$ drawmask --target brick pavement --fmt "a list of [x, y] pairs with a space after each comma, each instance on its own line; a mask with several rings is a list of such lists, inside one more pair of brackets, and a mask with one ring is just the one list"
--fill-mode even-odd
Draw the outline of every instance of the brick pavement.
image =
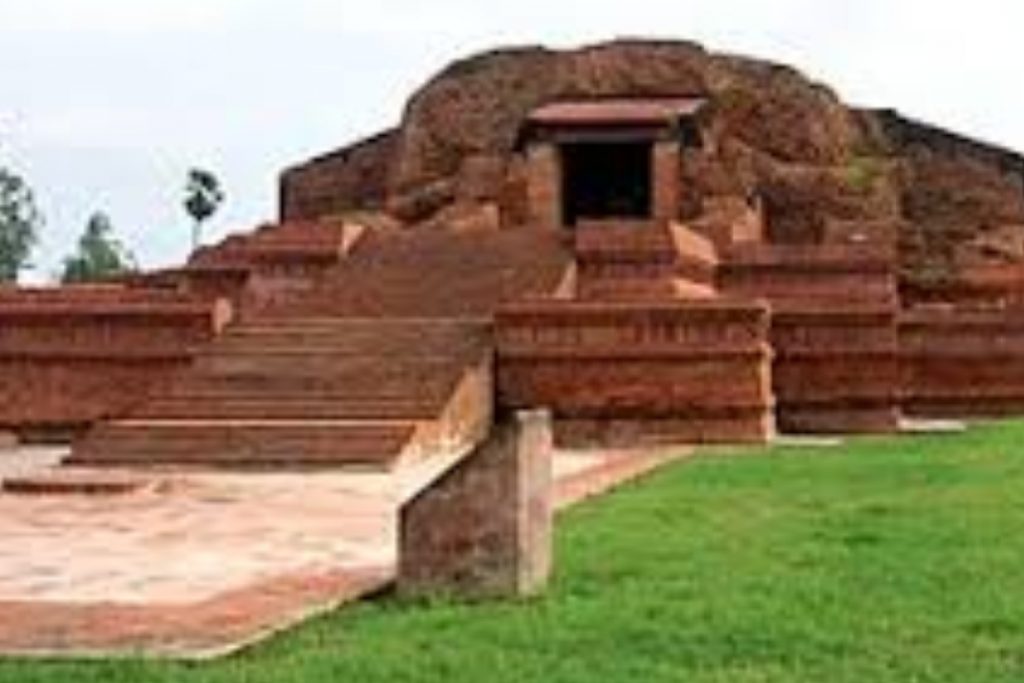
[[[316, 614], [388, 587], [395, 576], [396, 516], [398, 504], [446, 466], [442, 459], [407, 467], [394, 474], [338, 472], [310, 474], [240, 474], [183, 472], [146, 473], [155, 483], [121, 495], [19, 495], [0, 493], [0, 640], [0, 652], [24, 655], [69, 656], [144, 654], [188, 658], [203, 658], [228, 653]], [[659, 465], [667, 454], [625, 453], [559, 453], [554, 463], [561, 508]], [[0, 451], [0, 479], [53, 466], [59, 451]]]

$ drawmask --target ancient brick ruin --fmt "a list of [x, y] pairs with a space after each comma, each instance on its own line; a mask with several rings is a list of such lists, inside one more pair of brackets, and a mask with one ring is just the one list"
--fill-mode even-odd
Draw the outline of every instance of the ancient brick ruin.
[[480, 445], [496, 419], [514, 410], [549, 409], [556, 443], [570, 445], [759, 442], [776, 434], [898, 431], [904, 416], [1006, 415], [1024, 411], [1024, 157], [883, 111], [855, 109], [789, 67], [708, 52], [689, 43], [617, 42], [568, 52], [528, 49], [488, 53], [450, 66], [412, 97], [400, 126], [282, 173], [280, 221], [199, 250], [184, 266], [98, 287], [0, 291], [0, 427], [31, 439], [77, 436], [71, 462], [82, 465], [177, 465], [246, 468], [384, 467]]

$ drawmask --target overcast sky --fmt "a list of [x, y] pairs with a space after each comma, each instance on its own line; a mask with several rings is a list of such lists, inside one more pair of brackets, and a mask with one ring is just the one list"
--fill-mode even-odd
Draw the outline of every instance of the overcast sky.
[[477, 50], [507, 44], [574, 45], [622, 36], [689, 37], [717, 50], [737, 51], [787, 62], [836, 87], [844, 99], [860, 105], [887, 106], [1018, 149], [1024, 149], [1024, 93], [1019, 32], [1024, 23], [1024, 4], [1017, 0], [770, 0], [516, 0], [120, 0], [0, 0], [0, 164], [12, 166], [33, 185], [47, 220], [31, 280], [50, 278], [94, 210], [109, 212], [119, 234], [146, 267], [172, 263], [185, 257], [189, 232], [179, 202], [186, 168], [204, 164], [222, 176], [230, 200], [209, 230], [208, 240], [276, 215], [276, 175], [281, 168], [396, 123], [407, 95], [448, 62]]

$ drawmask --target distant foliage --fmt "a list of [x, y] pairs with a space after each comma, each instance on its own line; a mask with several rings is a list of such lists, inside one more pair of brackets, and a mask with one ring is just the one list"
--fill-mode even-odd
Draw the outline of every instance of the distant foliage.
[[31, 251], [38, 239], [37, 232], [42, 223], [42, 217], [36, 205], [32, 191], [22, 178], [5, 169], [0, 168], [0, 283], [12, 283], [17, 281], [19, 272], [27, 266]]
[[100, 281], [137, 270], [134, 256], [113, 237], [113, 227], [110, 218], [102, 212], [97, 212], [90, 217], [84, 233], [79, 240], [77, 253], [65, 259], [62, 278], [63, 283], [78, 283]]
[[193, 221], [192, 249], [198, 248], [200, 242], [202, 224], [214, 215], [224, 201], [226, 197], [219, 180], [212, 172], [206, 170], [194, 168], [189, 171], [185, 191], [184, 208]]

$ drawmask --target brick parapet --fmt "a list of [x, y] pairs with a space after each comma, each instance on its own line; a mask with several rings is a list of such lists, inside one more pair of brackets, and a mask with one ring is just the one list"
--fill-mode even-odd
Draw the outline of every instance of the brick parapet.
[[163, 382], [188, 363], [192, 353], [210, 341], [230, 320], [230, 309], [222, 302], [202, 301], [171, 291], [123, 287], [64, 287], [0, 291], [0, 426], [20, 431], [43, 428], [80, 429], [99, 419], [120, 414], [136, 404], [153, 386]]
[[789, 299], [801, 304], [813, 301], [837, 303], [842, 306], [872, 304], [895, 305], [899, 296], [894, 258], [890, 250], [869, 245], [827, 245], [807, 246], [773, 245], [750, 243], [731, 247], [724, 252], [719, 269], [718, 285], [722, 292], [732, 295], [763, 298], [775, 304], [782, 304]]
[[651, 440], [712, 441], [765, 439], [771, 432], [771, 399], [769, 384], [768, 312], [762, 304], [722, 301], [619, 303], [556, 301], [525, 302], [504, 307], [495, 315], [499, 404], [511, 408], [542, 406], [551, 409], [557, 420], [556, 430], [575, 441], [579, 435], [602, 440], [609, 435], [598, 428], [601, 423], [629, 422], [631, 431], [643, 435], [647, 422], [658, 427], [648, 432]]
[[906, 413], [911, 415], [945, 417], [998, 416], [1024, 413], [1024, 310], [1014, 309], [995, 310], [946, 307], [910, 309], [901, 313], [899, 323], [903, 402]]
[[818, 303], [799, 304], [789, 302], [772, 313], [771, 341], [775, 356], [772, 379], [779, 427], [782, 431], [823, 433], [878, 432], [893, 431], [899, 427], [900, 367], [895, 306], [825, 307]]

